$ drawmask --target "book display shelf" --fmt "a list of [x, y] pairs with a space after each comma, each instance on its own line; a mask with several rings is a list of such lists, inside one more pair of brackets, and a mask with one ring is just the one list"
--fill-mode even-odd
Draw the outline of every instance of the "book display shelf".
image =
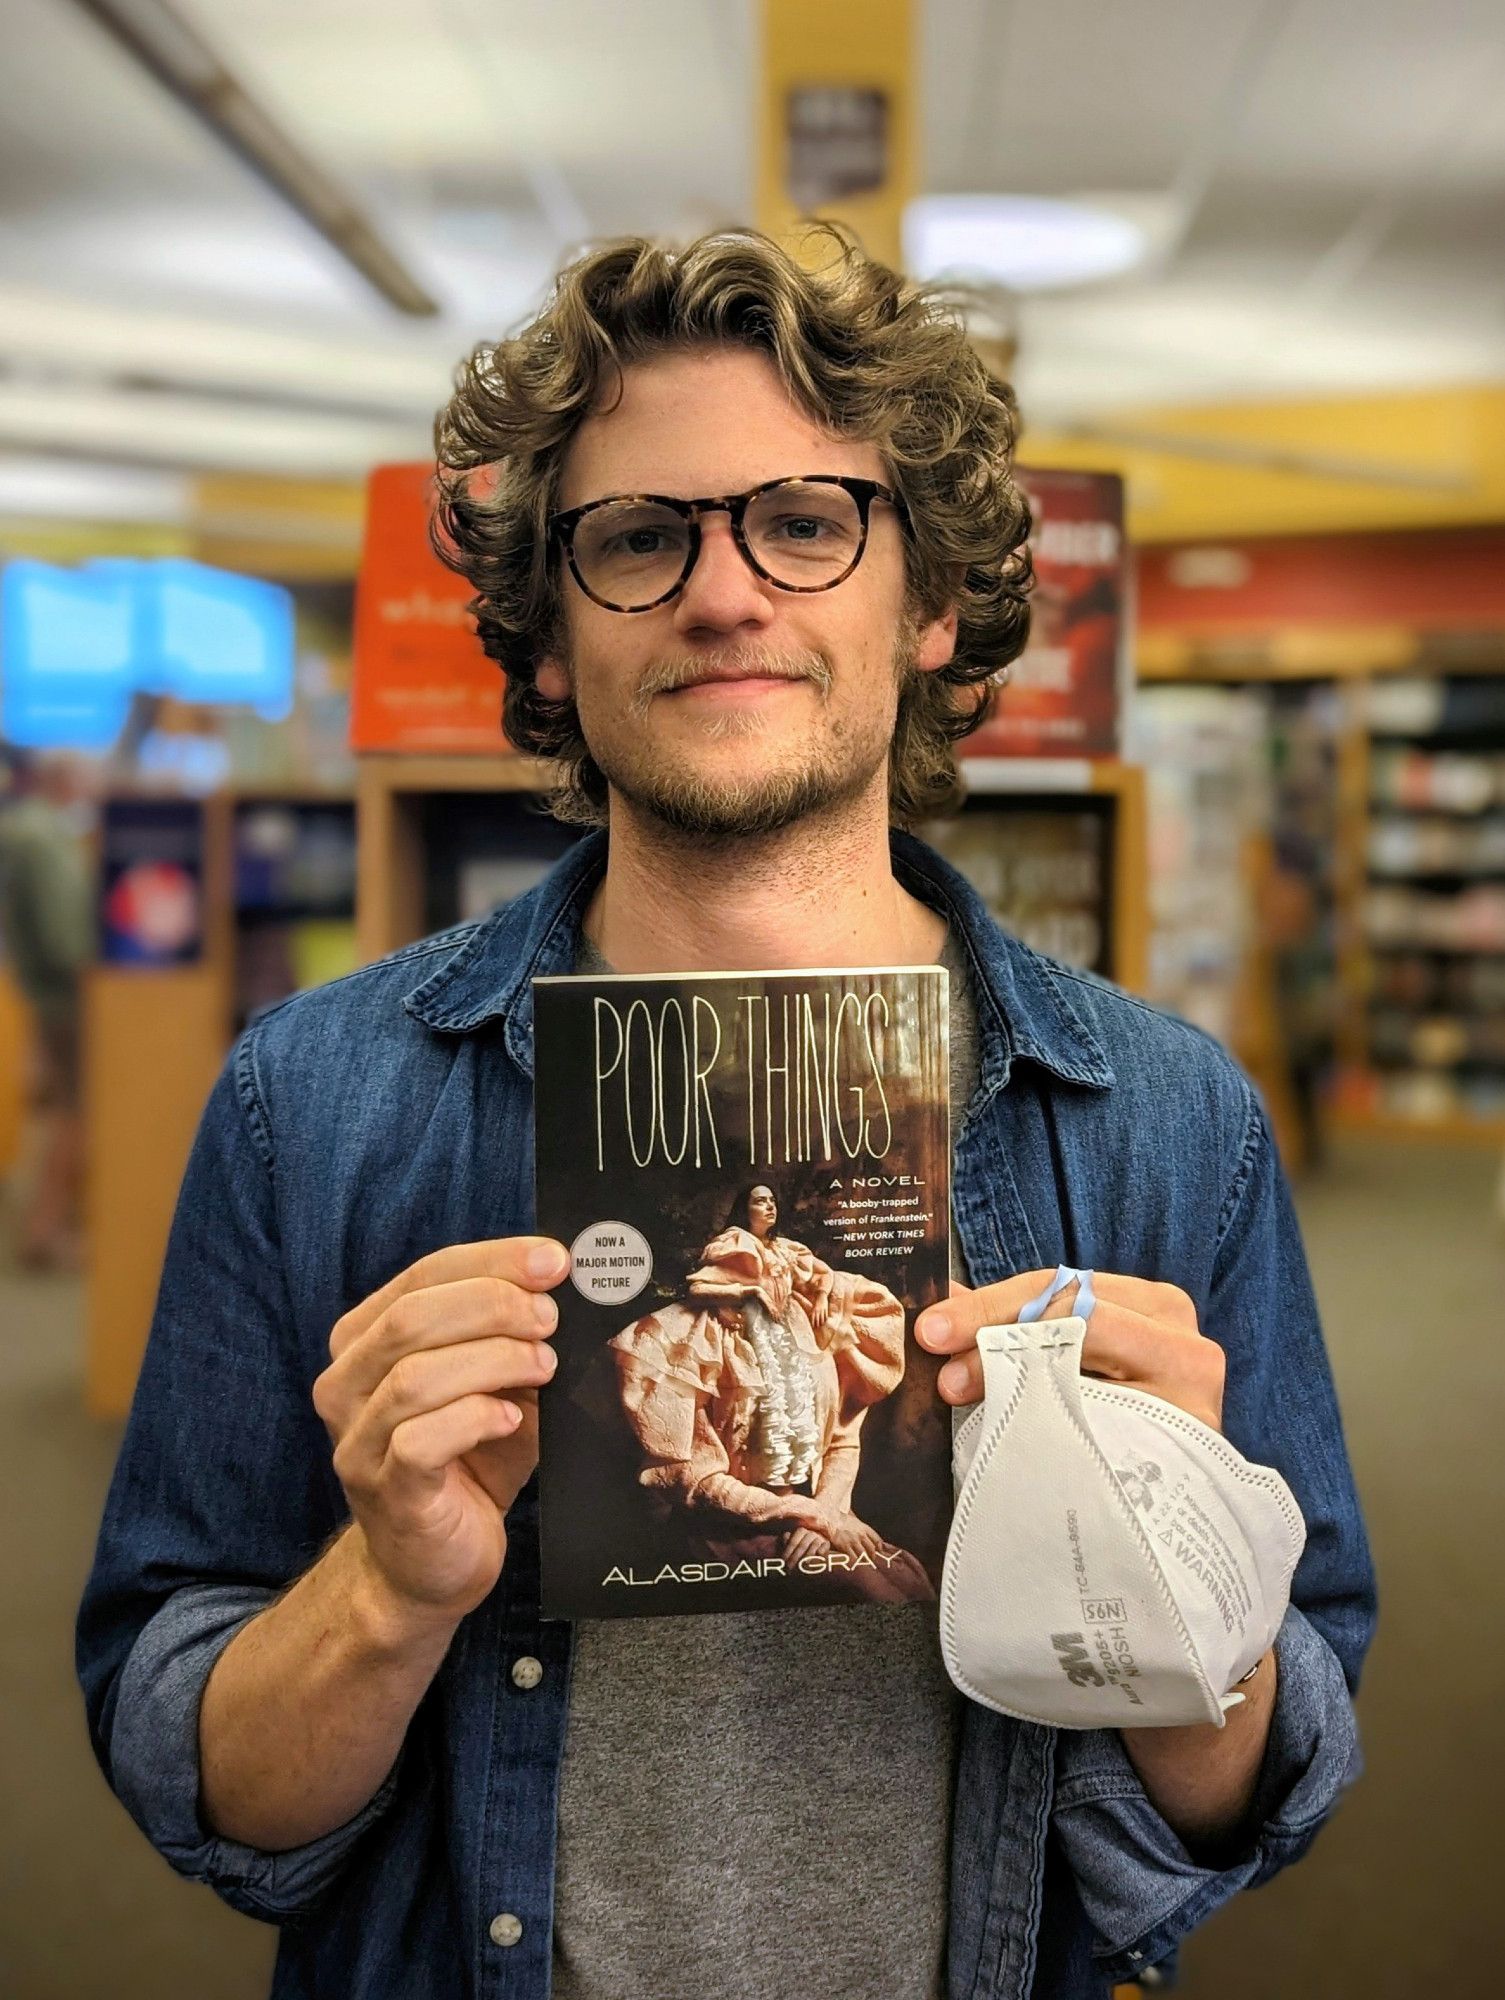
[[[1143, 773], [1115, 760], [963, 759], [969, 798], [960, 816], [916, 829], [973, 881], [1000, 920], [1038, 949], [1142, 991], [1147, 951]], [[520, 757], [367, 755], [361, 759], [358, 781], [359, 847], [358, 932], [362, 958], [379, 956], [448, 923], [474, 917], [532, 886], [575, 836], [541, 810], [541, 794], [551, 781], [548, 766]]]
[[1412, 676], [1368, 683], [1358, 718], [1366, 773], [1363, 853], [1354, 859], [1359, 895], [1356, 959], [1365, 999], [1361, 1041], [1343, 1102], [1349, 1116], [1406, 1130], [1425, 1127], [1493, 1139], [1505, 1135], [1505, 672]]
[[[1422, 636], [1379, 661], [1356, 639], [1353, 650], [1299, 676], [1250, 645], [1239, 658], [1148, 673], [1145, 678], [1188, 691], [1218, 689], [1259, 704], [1267, 729], [1269, 841], [1251, 850], [1242, 898], [1277, 933], [1283, 902], [1298, 877], [1312, 912], [1297, 1011], [1313, 1002], [1330, 1024], [1332, 1055], [1323, 1115], [1333, 1126], [1383, 1137], [1432, 1137], [1494, 1145], [1505, 1141], [1505, 710], [1505, 661], [1496, 648], [1476, 647], [1472, 656]], [[1275, 1006], [1274, 981], [1267, 981], [1261, 1006]], [[1242, 1004], [1248, 1008], [1254, 975], [1245, 973]], [[1204, 808], [1216, 817], [1228, 807], [1215, 797]], [[1270, 1032], [1282, 1043], [1286, 1026], [1274, 1022]]]
[[232, 1041], [251, 1014], [297, 989], [349, 970], [357, 963], [354, 920], [355, 808], [350, 796], [286, 786], [231, 791], [200, 799], [131, 797], [106, 805], [101, 892], [103, 961], [90, 970], [85, 998], [87, 1302], [86, 1403], [95, 1415], [118, 1418], [127, 1411], [145, 1343], [177, 1190], [203, 1105]]

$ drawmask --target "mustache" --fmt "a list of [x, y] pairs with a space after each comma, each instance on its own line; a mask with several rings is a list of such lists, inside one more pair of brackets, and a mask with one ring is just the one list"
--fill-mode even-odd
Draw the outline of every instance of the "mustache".
[[771, 651], [749, 647], [736, 647], [713, 653], [666, 655], [653, 662], [639, 678], [632, 697], [632, 709], [642, 715], [655, 696], [695, 684], [713, 674], [733, 673], [795, 680], [810, 680], [823, 695], [829, 692], [834, 678], [832, 667], [824, 655], [810, 650]]

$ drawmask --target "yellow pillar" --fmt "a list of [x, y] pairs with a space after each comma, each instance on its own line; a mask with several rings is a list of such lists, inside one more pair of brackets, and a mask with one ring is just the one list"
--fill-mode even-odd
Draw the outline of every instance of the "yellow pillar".
[[817, 216], [850, 224], [869, 254], [896, 266], [901, 263], [901, 216], [916, 187], [916, 89], [912, 0], [761, 0], [761, 95], [758, 124], [757, 223], [767, 233], [791, 243], [802, 220]]
[[8, 1173], [15, 1166], [20, 1150], [29, 1045], [29, 1024], [19, 992], [12, 978], [0, 966], [0, 1174]]

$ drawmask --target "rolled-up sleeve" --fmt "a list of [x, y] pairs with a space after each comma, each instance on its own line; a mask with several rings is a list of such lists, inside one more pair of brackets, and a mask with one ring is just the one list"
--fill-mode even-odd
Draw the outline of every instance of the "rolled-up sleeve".
[[217, 1838], [200, 1815], [199, 1711], [211, 1670], [239, 1630], [309, 1568], [345, 1516], [326, 1437], [311, 1404], [309, 1364], [300, 1353], [276, 1227], [273, 1139], [257, 1086], [252, 1045], [244, 1040], [227, 1063], [205, 1110], [180, 1190], [150, 1335], [77, 1622], [76, 1657], [92, 1745], [110, 1786], [158, 1850], [182, 1875], [208, 1884], [236, 1909], [268, 1921], [291, 1922], [311, 1910], [397, 1789], [401, 1764], [358, 1816], [314, 1843], [276, 1854]]
[[1261, 1108], [1251, 1091], [1244, 1139], [1223, 1202], [1211, 1288], [1202, 1303], [1202, 1330], [1224, 1347], [1228, 1363], [1223, 1428], [1247, 1458], [1279, 1468], [1302, 1508], [1308, 1536], [1276, 1647], [1278, 1679], [1269, 1737], [1243, 1838], [1211, 1867], [1199, 1864], [1151, 1802], [1116, 1732], [1063, 1732], [1058, 1736], [1053, 1826], [1071, 1864], [1095, 1937], [1095, 1956], [1113, 1979], [1126, 1979], [1170, 1958], [1189, 1931], [1242, 1888], [1259, 1885], [1305, 1852], [1362, 1764], [1352, 1700], [1375, 1621], [1374, 1575], [1306, 1261], [1288, 1190]]
[[222, 1838], [204, 1826], [199, 1810], [199, 1714], [203, 1693], [215, 1663], [242, 1627], [271, 1601], [271, 1593], [239, 1586], [192, 1585], [179, 1588], [143, 1628], [123, 1666], [109, 1747], [109, 1769], [115, 1792], [155, 1847], [184, 1876], [214, 1888], [234, 1909], [278, 1924], [293, 1920], [313, 1907], [367, 1827], [380, 1818], [396, 1792], [401, 1761], [358, 1815], [320, 1839], [292, 1849], [270, 1853]]
[[1083, 1905], [1095, 1934], [1094, 1955], [1116, 1982], [1169, 1959], [1190, 1931], [1241, 1890], [1262, 1883], [1305, 1852], [1359, 1766], [1358, 1740], [1348, 1690], [1339, 1661], [1311, 1624], [1295, 1606], [1289, 1608], [1276, 1643], [1277, 1691], [1250, 1832], [1217, 1866], [1200, 1865], [1149, 1799], [1116, 1731], [1061, 1732], [1058, 1739], [1053, 1827], [1072, 1868]]

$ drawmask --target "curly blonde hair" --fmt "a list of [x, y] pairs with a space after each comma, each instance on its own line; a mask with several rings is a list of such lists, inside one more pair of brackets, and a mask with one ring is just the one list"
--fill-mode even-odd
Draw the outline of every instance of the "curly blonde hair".
[[504, 726], [518, 750], [563, 761], [562, 784], [549, 803], [561, 819], [604, 825], [608, 785], [585, 744], [573, 702], [546, 700], [535, 683], [542, 658], [565, 653], [562, 585], [548, 530], [568, 444], [605, 385], [629, 365], [666, 351], [723, 342], [766, 354], [792, 398], [830, 432], [877, 446], [905, 508], [906, 615], [918, 626], [957, 606], [955, 656], [939, 670], [905, 676], [890, 754], [890, 818], [900, 826], [954, 808], [959, 793], [954, 744], [980, 725], [991, 708], [994, 675], [1023, 651], [1029, 628], [1029, 505], [1012, 472], [1018, 413], [1010, 388], [989, 371], [969, 341], [957, 293], [914, 283], [869, 256], [837, 225], [815, 225], [835, 254], [818, 269], [806, 269], [772, 239], [750, 228], [716, 231], [679, 248], [635, 237], [595, 247], [562, 270], [541, 312], [515, 335], [474, 350], [435, 425], [439, 488], [432, 533], [439, 556], [476, 588], [473, 610], [486, 653], [505, 669]]

